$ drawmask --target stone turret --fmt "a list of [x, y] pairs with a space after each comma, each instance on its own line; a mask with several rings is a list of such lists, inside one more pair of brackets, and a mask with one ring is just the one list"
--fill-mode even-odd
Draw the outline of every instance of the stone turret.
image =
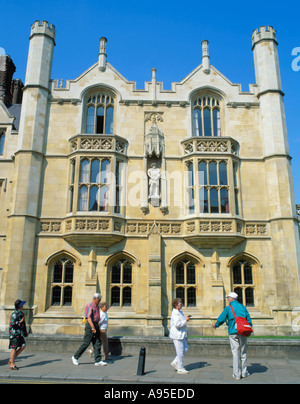
[[274, 255], [273, 259], [277, 280], [278, 289], [276, 291], [278, 306], [286, 306], [298, 304], [297, 288], [293, 289], [292, 282], [289, 286], [289, 290], [283, 290], [282, 285], [286, 282], [285, 275], [285, 268], [292, 267], [299, 258], [290, 254], [290, 241], [283, 234], [298, 234], [298, 223], [293, 219], [296, 217], [292, 173], [289, 152], [285, 112], [278, 57], [276, 32], [274, 28], [264, 26], [253, 31], [252, 38], [252, 47], [254, 58], [256, 82], [258, 86], [258, 97], [260, 105], [261, 132], [263, 147], [266, 186], [267, 190], [269, 211], [269, 223], [273, 246]]
[[256, 81], [259, 87], [259, 95], [271, 91], [282, 92], [277, 46], [276, 32], [272, 26], [267, 27], [263, 26], [259, 29], [255, 29], [252, 35], [252, 48], [254, 55]]
[[[37, 21], [31, 27], [30, 42], [25, 82], [25, 86], [23, 92], [23, 104], [20, 123], [20, 130], [19, 147], [30, 149], [33, 147], [36, 151], [43, 152], [43, 143], [44, 133], [47, 111], [47, 102], [50, 89], [50, 82], [55, 41], [55, 27], [46, 21], [41, 22]], [[32, 118], [36, 124], [32, 125]], [[28, 98], [32, 102], [26, 102]], [[34, 103], [32, 100], [36, 100]]]
[[[277, 45], [276, 33], [273, 27], [263, 27], [253, 31], [252, 38], [252, 48], [254, 56], [255, 74], [258, 87], [258, 96], [260, 100], [261, 115], [263, 134], [265, 156], [273, 155], [275, 153], [281, 154], [284, 153], [288, 154], [289, 152], [287, 137], [287, 133], [282, 90]], [[274, 113], [276, 108], [278, 112]]]
[[48, 121], [48, 99], [50, 91], [50, 82], [53, 54], [55, 43], [55, 28], [46, 21], [40, 22], [36, 21], [31, 28], [28, 59], [19, 130], [19, 138], [18, 149], [15, 154], [14, 167], [14, 176], [15, 180], [11, 206], [11, 213], [8, 219], [8, 242], [6, 246], [6, 259], [4, 271], [4, 277], [6, 284], [6, 289], [1, 300], [5, 305], [9, 305], [18, 297], [26, 300], [30, 307], [32, 295], [32, 276], [34, 268], [35, 244], [36, 232], [38, 228], [38, 217], [40, 209], [41, 187], [45, 147], [46, 122]]
[[25, 85], [38, 85], [49, 89], [49, 83], [51, 71], [53, 54], [55, 43], [55, 27], [46, 21], [41, 22], [37, 21], [31, 26], [30, 43], [26, 75]]

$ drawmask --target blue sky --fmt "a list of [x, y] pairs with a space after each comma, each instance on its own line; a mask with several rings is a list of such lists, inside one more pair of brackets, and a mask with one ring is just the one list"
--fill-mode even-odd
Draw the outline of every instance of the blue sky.
[[180, 81], [201, 63], [201, 42], [204, 38], [209, 41], [211, 64], [234, 83], [241, 83], [243, 90], [247, 91], [250, 83], [255, 83], [253, 57], [251, 46], [251, 35], [254, 29], [262, 25], [271, 25], [276, 29], [283, 90], [286, 112], [290, 151], [292, 163], [296, 203], [300, 203], [300, 107], [300, 71], [292, 70], [292, 63], [295, 58], [292, 54], [294, 48], [300, 47], [300, 36], [299, 25], [300, 1], [262, 1], [258, 3], [237, 1], [218, 1], [204, 2], [197, 0], [184, 1], [144, 0], [97, 0], [35, 1], [0, 0], [1, 29], [0, 38], [0, 45], [12, 58], [17, 68], [14, 78], [21, 78], [24, 82], [29, 42], [30, 26], [36, 20], [46, 20], [55, 25], [57, 32], [52, 74], [53, 79], [74, 79], [98, 60], [99, 38], [104, 35], [108, 39], [107, 48], [108, 60], [127, 80], [136, 81], [138, 88], [144, 88], [144, 82], [151, 80], [151, 70], [154, 66], [157, 70], [157, 80], [163, 81], [165, 89], [171, 88], [171, 82]]

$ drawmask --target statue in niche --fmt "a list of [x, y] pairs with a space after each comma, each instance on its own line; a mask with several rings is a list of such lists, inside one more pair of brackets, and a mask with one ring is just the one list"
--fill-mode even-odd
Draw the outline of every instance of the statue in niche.
[[159, 168], [157, 168], [155, 163], [154, 162], [149, 170], [148, 168], [149, 184], [149, 199], [153, 200], [157, 199], [159, 202], [159, 182], [161, 177], [161, 173]]
[[151, 122], [150, 126], [146, 132], [145, 137], [145, 150], [146, 156], [152, 157], [153, 156], [159, 157], [162, 155], [164, 146], [164, 136], [160, 128], [158, 127], [157, 122], [162, 122], [162, 118], [160, 114], [155, 113], [151, 113], [146, 115], [146, 120]]
[[157, 123], [163, 122], [163, 112], [146, 112], [145, 116], [144, 154], [144, 163], [145, 173], [143, 189], [143, 199], [141, 209], [145, 213], [149, 210], [148, 205], [149, 201], [153, 207], [159, 207], [161, 203], [165, 206], [165, 190], [166, 188], [164, 175], [165, 169], [164, 135]]

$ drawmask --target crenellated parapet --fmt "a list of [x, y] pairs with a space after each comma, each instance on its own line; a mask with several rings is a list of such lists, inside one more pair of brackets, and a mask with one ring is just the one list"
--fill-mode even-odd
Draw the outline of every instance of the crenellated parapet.
[[42, 35], [50, 37], [54, 42], [56, 33], [55, 26], [47, 21], [41, 21], [37, 20], [32, 24], [31, 29], [30, 39], [35, 35]]
[[259, 42], [263, 40], [271, 40], [276, 42], [277, 45], [278, 43], [277, 44], [276, 34], [276, 30], [271, 26], [261, 26], [261, 27], [254, 30], [252, 34], [252, 43], [253, 47]]
[[31, 25], [30, 42], [26, 74], [25, 89], [32, 85], [42, 87], [48, 90], [50, 82], [53, 54], [55, 43], [55, 35], [56, 33], [54, 25], [50, 24], [46, 21], [37, 21]]
[[254, 58], [256, 81], [259, 87], [259, 91], [258, 96], [268, 93], [275, 92], [283, 95], [282, 90], [277, 47], [278, 45], [276, 37], [276, 32], [274, 28], [270, 26], [261, 26], [260, 28], [253, 31], [252, 38], [252, 47]]

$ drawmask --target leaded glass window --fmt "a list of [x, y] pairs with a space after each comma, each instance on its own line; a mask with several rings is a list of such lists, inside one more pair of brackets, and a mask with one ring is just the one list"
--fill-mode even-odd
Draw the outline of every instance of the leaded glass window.
[[221, 136], [220, 111], [220, 102], [218, 98], [210, 96], [200, 96], [194, 101], [193, 112], [193, 136]]
[[200, 213], [229, 213], [229, 188], [228, 184], [227, 161], [215, 160], [199, 160], [198, 164], [199, 197]]
[[131, 306], [132, 302], [132, 265], [128, 260], [122, 259], [113, 263], [111, 267], [111, 289], [110, 294], [111, 302], [111, 306], [121, 306], [119, 307], [127, 306]]
[[51, 305], [60, 307], [72, 305], [73, 285], [74, 265], [71, 261], [65, 258], [63, 258], [56, 261], [53, 266], [52, 278], [51, 287]]
[[232, 284], [234, 292], [238, 294], [238, 301], [244, 305], [248, 307], [254, 307], [254, 292], [253, 269], [253, 265], [248, 261], [238, 261], [233, 265], [232, 270]]
[[181, 299], [183, 307], [196, 307], [196, 268], [195, 264], [191, 261], [187, 260], [180, 260], [175, 266], [175, 297]]
[[97, 93], [97, 94], [90, 96], [87, 102], [86, 125], [86, 134], [105, 134], [109, 135], [113, 134], [114, 112], [114, 98], [108, 94], [102, 93]]
[[107, 212], [109, 208], [109, 197], [110, 163], [110, 158], [82, 158], [80, 166], [80, 172], [79, 179], [80, 177], [79, 194], [79, 211], [94, 211]]

